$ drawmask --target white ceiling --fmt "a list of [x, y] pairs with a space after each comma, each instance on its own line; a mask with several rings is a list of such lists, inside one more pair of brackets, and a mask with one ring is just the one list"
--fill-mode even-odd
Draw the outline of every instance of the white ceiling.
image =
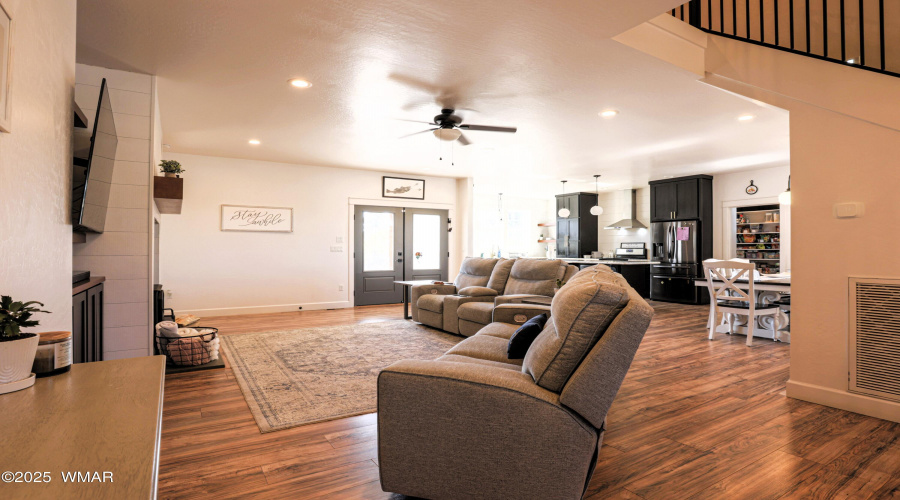
[[[569, 190], [593, 188], [592, 174], [600, 172], [607, 187], [627, 187], [669, 175], [716, 172], [788, 164], [788, 117], [785, 111], [764, 107], [697, 82], [694, 75], [608, 39], [682, 2], [675, 0], [456, 1], [388, 0], [226, 0], [195, 2], [179, 0], [79, 0], [78, 5], [78, 62], [157, 75], [164, 140], [176, 152], [432, 175], [473, 176], [483, 185], [502, 184], [507, 192], [539, 186], [555, 192], [560, 178], [574, 179]], [[427, 134], [398, 139], [428, 126], [402, 120], [431, 120], [441, 107], [437, 101], [474, 110], [458, 112], [470, 124], [518, 126], [517, 135], [467, 131], [473, 146], [452, 148]], [[297, 91], [286, 82], [296, 76], [313, 82], [311, 89]], [[621, 114], [612, 120], [599, 118], [599, 110], [615, 107]], [[736, 117], [749, 112], [757, 117], [752, 123], [737, 122]], [[252, 137], [263, 142], [258, 147], [247, 144]]]

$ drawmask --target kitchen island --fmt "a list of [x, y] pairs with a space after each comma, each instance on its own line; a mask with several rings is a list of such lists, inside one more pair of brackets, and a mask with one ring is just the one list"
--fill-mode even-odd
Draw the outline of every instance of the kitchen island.
[[584, 268], [600, 264], [607, 266], [624, 277], [631, 287], [635, 289], [639, 295], [645, 298], [650, 298], [650, 273], [651, 265], [660, 263], [656, 261], [639, 259], [593, 259], [575, 258], [569, 259], [561, 259], [572, 265]]

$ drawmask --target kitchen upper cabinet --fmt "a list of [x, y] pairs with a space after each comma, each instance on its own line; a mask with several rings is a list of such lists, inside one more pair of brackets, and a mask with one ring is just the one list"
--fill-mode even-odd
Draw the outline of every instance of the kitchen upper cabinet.
[[598, 218], [590, 213], [590, 208], [597, 204], [597, 195], [593, 193], [572, 193], [564, 195], [558, 195], [556, 199], [557, 212], [564, 207], [570, 211], [569, 217], [557, 217], [557, 258], [578, 258], [598, 250]]
[[556, 199], [557, 200], [556, 207], [557, 213], [564, 208], [569, 210], [570, 212], [568, 219], [577, 219], [582, 215], [580, 211], [582, 206], [581, 193], [572, 193], [565, 195], [558, 195]]
[[712, 177], [705, 175], [694, 176], [650, 182], [651, 192], [651, 222], [674, 220], [702, 219], [707, 211], [712, 210]]

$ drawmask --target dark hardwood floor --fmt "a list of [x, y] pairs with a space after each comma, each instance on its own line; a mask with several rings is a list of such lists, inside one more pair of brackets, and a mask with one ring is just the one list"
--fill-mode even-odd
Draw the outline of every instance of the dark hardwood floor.
[[[743, 337], [720, 335], [713, 341], [706, 340], [706, 307], [655, 303], [656, 315], [612, 409], [598, 465], [585, 498], [596, 499], [655, 499], [710, 498], [721, 499], [900, 498], [900, 424], [786, 398], [783, 392], [789, 369], [789, 345], [761, 340], [746, 348]], [[230, 369], [226, 369], [169, 376], [166, 381], [159, 477], [159, 498], [392, 498], [379, 488], [374, 414], [260, 434]], [[216, 326], [225, 335], [402, 318], [400, 305], [203, 319], [203, 324]]]

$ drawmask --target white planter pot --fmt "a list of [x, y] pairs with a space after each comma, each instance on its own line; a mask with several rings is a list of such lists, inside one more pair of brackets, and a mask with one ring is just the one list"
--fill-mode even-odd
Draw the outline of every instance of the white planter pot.
[[40, 338], [37, 334], [32, 337], [10, 341], [0, 342], [0, 384], [7, 384], [28, 378], [30, 376], [32, 367]]

